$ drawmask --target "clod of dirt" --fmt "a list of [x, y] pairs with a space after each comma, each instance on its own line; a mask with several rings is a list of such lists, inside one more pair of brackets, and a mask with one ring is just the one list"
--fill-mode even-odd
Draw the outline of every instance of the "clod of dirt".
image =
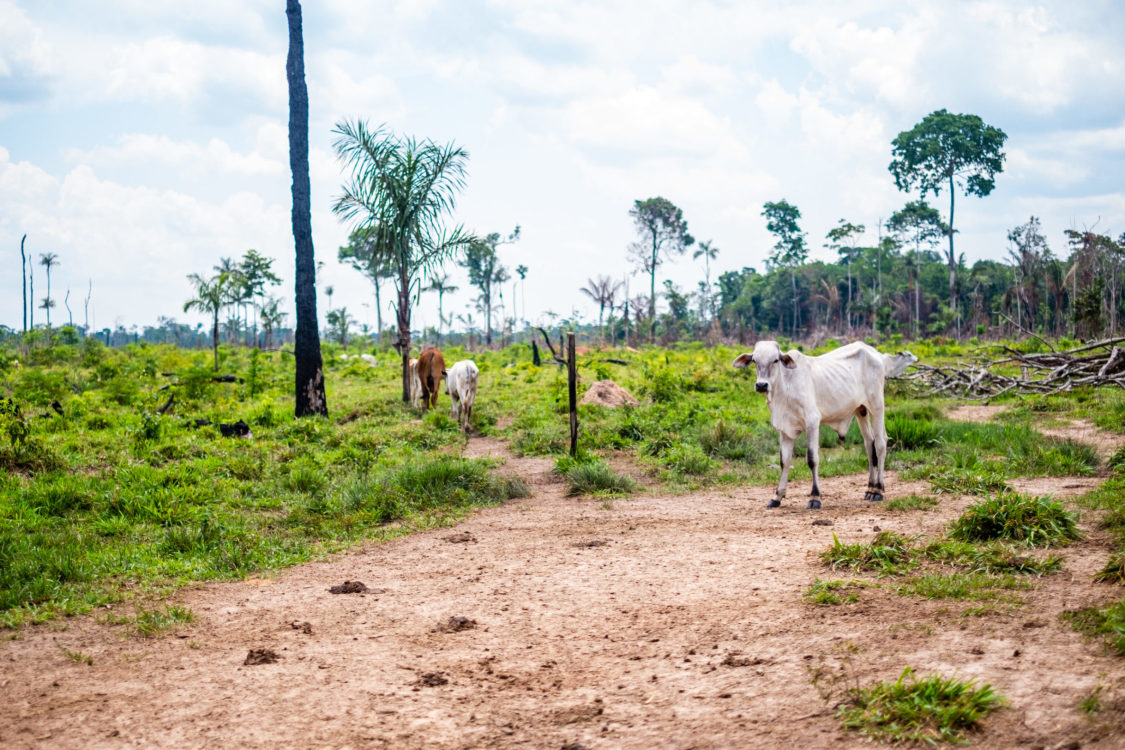
[[269, 664], [277, 661], [281, 658], [277, 653], [270, 649], [250, 649], [243, 663], [245, 665], [252, 665]]
[[292, 621], [290, 625], [293, 629], [298, 630], [303, 633], [308, 635], [312, 635], [312, 628], [311, 623], [304, 621]]
[[421, 687], [433, 687], [442, 686], [448, 684], [449, 680], [440, 673], [434, 672], [429, 673], [423, 673], [417, 682], [417, 685]]
[[612, 408], [624, 405], [638, 405], [639, 401], [634, 396], [611, 380], [601, 380], [592, 384], [578, 403], [585, 404], [593, 404]]
[[580, 548], [592, 548], [608, 545], [608, 540], [585, 540], [587, 541], [576, 542], [571, 545]]
[[473, 629], [477, 627], [476, 621], [464, 616], [451, 616], [447, 622], [440, 623], [436, 629], [439, 632], [446, 632], [450, 633]]
[[579, 743], [567, 743], [562, 746], [561, 750], [588, 750], [585, 746]]
[[720, 663], [722, 666], [737, 667], [755, 666], [765, 663], [765, 660], [759, 657], [750, 658], [734, 653], [728, 653]]
[[834, 525], [831, 519], [820, 519], [812, 520], [811, 525], [816, 526], [830, 526]]
[[364, 583], [357, 581], [346, 581], [342, 584], [333, 586], [328, 590], [333, 594], [342, 594], [365, 593], [369, 591], [368, 587]]
[[447, 542], [454, 543], [473, 543], [477, 542], [476, 538], [469, 532], [465, 531], [460, 533], [451, 535], [444, 537]]

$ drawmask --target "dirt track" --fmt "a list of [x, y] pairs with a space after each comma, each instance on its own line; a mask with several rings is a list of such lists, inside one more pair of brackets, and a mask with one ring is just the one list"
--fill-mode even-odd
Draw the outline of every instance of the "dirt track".
[[[1098, 535], [1065, 550], [1065, 572], [1039, 580], [1022, 609], [979, 617], [961, 617], [967, 603], [900, 598], [885, 588], [864, 589], [859, 604], [822, 608], [803, 603], [802, 594], [815, 578], [847, 578], [824, 568], [817, 559], [835, 532], [842, 541], [870, 541], [876, 528], [936, 535], [969, 501], [947, 497], [936, 512], [891, 513], [862, 501], [867, 475], [824, 479], [824, 510], [804, 510], [805, 483], [794, 483], [784, 507], [767, 512], [768, 486], [671, 497], [657, 493], [611, 503], [565, 498], [545, 459], [509, 459], [507, 468], [529, 478], [534, 496], [481, 512], [454, 527], [422, 533], [264, 579], [204, 586], [175, 597], [196, 613], [197, 623], [155, 640], [128, 638], [88, 617], [27, 630], [21, 639], [0, 642], [0, 747], [469, 747], [602, 748], [835, 747], [864, 742], [842, 732], [809, 680], [813, 668], [836, 670], [849, 642], [861, 649], [845, 673], [861, 682], [897, 677], [905, 666], [988, 681], [1012, 706], [990, 717], [973, 746], [1112, 747], [1125, 745], [1125, 664], [1057, 619], [1059, 611], [1120, 598], [1120, 589], [1089, 582], [1109, 553]], [[1076, 704], [1099, 684], [1106, 709], [1097, 722], [1084, 718]], [[1095, 479], [1052, 479], [1055, 496], [1080, 493]], [[467, 455], [503, 454], [502, 443], [474, 437]], [[347, 580], [363, 581], [371, 593], [332, 595], [328, 589]], [[250, 649], [270, 649], [280, 657], [275, 663], [243, 665]], [[905, 484], [889, 475], [888, 500], [927, 489]], [[94, 657], [92, 667], [69, 660], [59, 646]]]

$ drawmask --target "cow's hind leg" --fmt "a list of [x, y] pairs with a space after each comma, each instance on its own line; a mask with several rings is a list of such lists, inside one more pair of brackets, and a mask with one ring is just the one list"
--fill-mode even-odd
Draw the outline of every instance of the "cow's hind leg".
[[779, 507], [785, 495], [788, 478], [793, 456], [794, 444], [794, 438], [788, 437], [783, 434], [780, 437], [780, 449], [781, 471], [779, 482], [775, 496], [767, 505], [768, 508], [772, 508]]
[[863, 437], [865, 451], [869, 466], [869, 477], [868, 486], [863, 499], [870, 501], [881, 501], [883, 497], [882, 472], [881, 468], [886, 446], [885, 429], [883, 433], [883, 442], [882, 455], [877, 449], [877, 437], [866, 407], [861, 406], [856, 413], [857, 421]]
[[810, 493], [810, 499], [807, 507], [811, 509], [817, 509], [821, 508], [818, 471], [819, 455], [819, 422], [811, 422], [806, 426], [807, 444], [807, 462], [812, 474], [812, 485]]
[[883, 501], [885, 488], [884, 483], [884, 472], [887, 447], [887, 435], [883, 413], [881, 409], [878, 413], [871, 412], [873, 431], [873, 446], [875, 455], [876, 471], [876, 477], [869, 490], [871, 501]]

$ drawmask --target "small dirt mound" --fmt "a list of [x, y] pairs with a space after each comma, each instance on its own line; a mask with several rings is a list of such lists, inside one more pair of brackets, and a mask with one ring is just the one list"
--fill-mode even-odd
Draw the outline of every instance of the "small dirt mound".
[[445, 685], [449, 683], [448, 679], [440, 673], [436, 672], [428, 672], [421, 675], [417, 683], [419, 687], [436, 687]]
[[608, 544], [608, 541], [595, 539], [596, 540], [589, 540], [572, 543], [572, 547], [585, 548], [592, 548], [604, 546]]
[[477, 627], [476, 621], [464, 616], [451, 616], [447, 621], [439, 624], [436, 629], [439, 632], [445, 632], [450, 633], [473, 629]]
[[474, 543], [478, 541], [470, 532], [466, 531], [455, 534], [444, 537], [447, 542], [454, 543]]
[[277, 653], [270, 649], [250, 649], [243, 663], [245, 665], [255, 665], [275, 663], [281, 658]]
[[344, 594], [365, 593], [371, 590], [363, 583], [358, 581], [346, 581], [342, 584], [330, 587], [329, 591], [333, 594]]
[[292, 621], [290, 625], [292, 629], [298, 630], [304, 634], [311, 635], [312, 633], [312, 624], [306, 621]]
[[579, 402], [583, 404], [593, 404], [612, 408], [624, 405], [638, 405], [639, 401], [634, 396], [611, 380], [601, 380], [592, 384]]

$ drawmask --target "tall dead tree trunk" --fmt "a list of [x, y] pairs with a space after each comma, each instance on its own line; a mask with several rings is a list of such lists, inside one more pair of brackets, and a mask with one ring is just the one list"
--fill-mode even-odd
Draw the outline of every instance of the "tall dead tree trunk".
[[315, 263], [311, 224], [311, 193], [308, 154], [308, 96], [304, 72], [302, 15], [299, 0], [287, 0], [286, 9], [289, 34], [289, 47], [286, 68], [290, 103], [289, 134], [290, 160], [292, 176], [292, 222], [295, 244], [296, 266], [295, 294], [296, 298], [295, 366], [296, 374], [295, 415], [299, 417], [311, 415], [328, 415], [316, 309]]

